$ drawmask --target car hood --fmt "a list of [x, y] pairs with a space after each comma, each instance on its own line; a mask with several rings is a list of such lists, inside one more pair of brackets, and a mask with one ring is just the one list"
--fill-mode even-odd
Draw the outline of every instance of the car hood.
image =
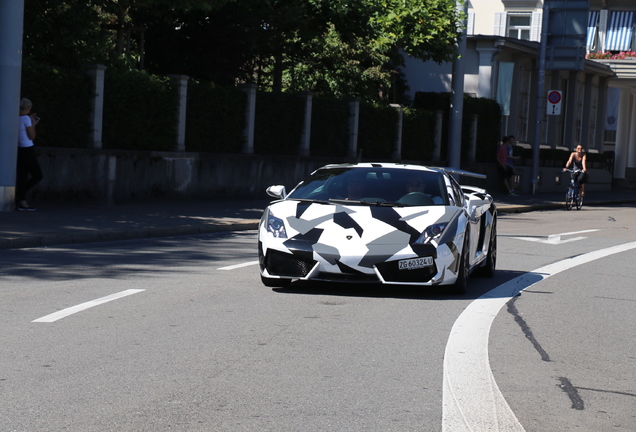
[[[305, 202], [293, 200], [284, 200], [269, 205], [268, 212], [272, 215], [283, 220], [287, 231], [287, 237], [299, 240], [308, 235], [315, 230], [320, 230], [322, 236], [324, 231], [335, 230], [350, 230], [365, 243], [384, 244], [399, 244], [406, 245], [415, 241], [426, 228], [433, 224], [450, 222], [461, 209], [453, 206], [423, 206], [389, 207], [374, 205], [347, 205], [332, 203], [323, 203]], [[268, 217], [265, 213], [264, 220]]]

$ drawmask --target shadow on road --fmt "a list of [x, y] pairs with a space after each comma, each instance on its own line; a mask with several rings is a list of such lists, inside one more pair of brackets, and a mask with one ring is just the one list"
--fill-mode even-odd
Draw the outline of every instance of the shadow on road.
[[478, 298], [502, 284], [525, 273], [523, 271], [497, 270], [493, 278], [485, 278], [474, 276], [470, 278], [468, 292], [464, 295], [451, 295], [449, 286], [437, 286], [433, 287], [409, 285], [384, 285], [380, 283], [351, 283], [308, 281], [294, 281], [289, 287], [272, 289], [273, 291], [282, 294], [318, 295], [349, 297], [386, 298], [421, 300], [473, 300]]

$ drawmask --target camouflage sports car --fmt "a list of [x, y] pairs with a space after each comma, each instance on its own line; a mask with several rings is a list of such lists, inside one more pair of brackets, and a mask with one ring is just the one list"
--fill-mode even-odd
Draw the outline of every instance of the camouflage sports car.
[[382, 163], [326, 165], [314, 172], [287, 194], [284, 186], [272, 186], [267, 189], [268, 194], [278, 199], [267, 207], [260, 222], [258, 236], [259, 260], [262, 282], [269, 287], [285, 287], [294, 280], [313, 280], [433, 286], [448, 285], [451, 292], [465, 293], [469, 276], [474, 270], [491, 277], [495, 272], [497, 248], [497, 213], [493, 198], [482, 189], [460, 185], [452, 175], [484, 176], [463, 171], [413, 165]]

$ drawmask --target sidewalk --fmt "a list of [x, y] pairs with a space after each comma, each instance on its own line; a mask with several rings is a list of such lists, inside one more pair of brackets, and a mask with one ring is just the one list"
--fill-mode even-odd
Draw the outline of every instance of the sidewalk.
[[[145, 238], [209, 233], [214, 232], [256, 229], [263, 210], [269, 201], [265, 199], [252, 201], [158, 202], [106, 206], [96, 205], [41, 203], [36, 212], [0, 212], [0, 249], [12, 249]], [[523, 212], [553, 209], [564, 209], [563, 194], [522, 195], [514, 197], [493, 194], [500, 213]], [[609, 192], [592, 192], [587, 195], [583, 210], [588, 206], [632, 203], [636, 204], [636, 191], [613, 191]]]

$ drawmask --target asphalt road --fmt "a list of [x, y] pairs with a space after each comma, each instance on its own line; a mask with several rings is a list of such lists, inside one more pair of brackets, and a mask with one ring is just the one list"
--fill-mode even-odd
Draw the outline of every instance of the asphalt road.
[[633, 319], [636, 303], [632, 280], [636, 259], [636, 208], [598, 208], [576, 212], [552, 211], [502, 215], [499, 225], [499, 264], [493, 279], [472, 278], [469, 294], [457, 298], [438, 289], [425, 292], [412, 288], [293, 284], [289, 290], [275, 291], [262, 286], [257, 275], [255, 231], [6, 251], [0, 251], [0, 345], [0, 423], [3, 431], [363, 431], [435, 431], [488, 430], [563, 431], [636, 430], [636, 324]]

